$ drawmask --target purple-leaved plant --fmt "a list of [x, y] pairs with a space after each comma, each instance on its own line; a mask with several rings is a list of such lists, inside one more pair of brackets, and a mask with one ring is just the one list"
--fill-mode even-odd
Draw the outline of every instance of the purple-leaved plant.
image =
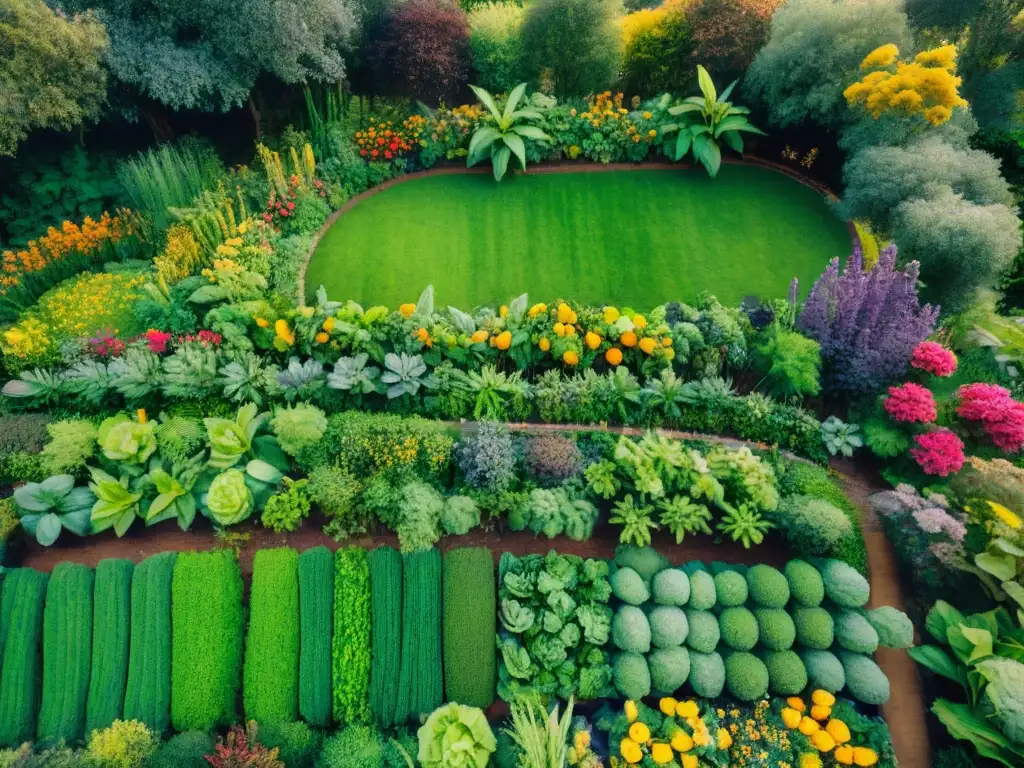
[[797, 328], [820, 343], [823, 368], [822, 383], [831, 392], [870, 393], [899, 378], [906, 370], [915, 347], [932, 333], [939, 313], [938, 307], [920, 305], [917, 293], [919, 264], [915, 260], [901, 270], [896, 269], [897, 249], [893, 244], [882, 251], [874, 268], [865, 272], [862, 252], [858, 242], [841, 274], [839, 270], [839, 259], [834, 259], [814, 285], [799, 317]]

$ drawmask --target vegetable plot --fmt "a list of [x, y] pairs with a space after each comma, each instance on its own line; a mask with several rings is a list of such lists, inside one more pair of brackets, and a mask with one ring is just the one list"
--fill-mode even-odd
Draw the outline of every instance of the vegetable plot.
[[28, 568], [19, 568], [7, 572], [3, 582], [3, 593], [0, 602], [0, 698], [0, 746], [14, 748], [34, 738], [39, 697], [39, 649], [42, 633], [44, 604], [48, 575]]
[[441, 556], [437, 549], [403, 555], [404, 587], [401, 668], [395, 708], [396, 722], [403, 722], [414, 716], [432, 711], [441, 704], [443, 696], [441, 646]]
[[131, 624], [129, 662], [123, 713], [123, 720], [140, 720], [156, 733], [162, 733], [168, 729], [170, 721], [171, 685], [171, 584], [177, 553], [167, 552], [150, 557], [138, 564], [132, 577], [131, 600]]
[[334, 565], [332, 552], [324, 546], [304, 551], [298, 559], [300, 630], [299, 690], [299, 713], [311, 725], [324, 727], [330, 724], [332, 703], [331, 668]]
[[334, 589], [333, 679], [334, 719], [341, 724], [367, 723], [370, 718], [369, 695], [371, 656], [370, 650], [371, 636], [370, 575], [366, 550], [358, 547], [340, 549], [336, 554]]
[[97, 564], [95, 575], [92, 651], [92, 664], [86, 708], [85, 733], [108, 727], [117, 719], [121, 718], [125, 696], [129, 660], [131, 583], [134, 566], [130, 560], [106, 559]]
[[389, 547], [379, 547], [368, 554], [371, 584], [372, 640], [370, 687], [370, 704], [374, 720], [380, 727], [389, 727], [398, 723], [396, 716], [396, 702], [400, 679], [402, 636], [403, 584], [402, 557], [397, 551]]
[[447, 700], [484, 709], [494, 702], [496, 679], [495, 643], [496, 611], [494, 564], [491, 551], [487, 548], [462, 548], [446, 552], [443, 563], [443, 641], [445, 693]]

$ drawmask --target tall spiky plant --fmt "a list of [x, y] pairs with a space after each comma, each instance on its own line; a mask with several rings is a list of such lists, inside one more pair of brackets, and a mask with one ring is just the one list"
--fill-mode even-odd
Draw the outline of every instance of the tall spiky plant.
[[505, 731], [522, 752], [520, 763], [521, 768], [564, 768], [567, 762], [568, 742], [571, 727], [574, 698], [570, 698], [563, 715], [559, 719], [559, 707], [557, 703], [550, 712], [546, 712], [538, 698], [524, 695], [511, 704], [510, 709], [513, 727]]
[[468, 150], [467, 168], [490, 156], [495, 180], [500, 181], [505, 175], [510, 157], [514, 154], [519, 161], [521, 169], [526, 169], [526, 151], [524, 139], [544, 141], [549, 139], [548, 135], [535, 126], [529, 125], [527, 121], [540, 119], [541, 115], [537, 110], [530, 108], [517, 109], [528, 84], [522, 82], [509, 95], [503, 110], [499, 109], [492, 95], [482, 88], [470, 86], [490, 115], [473, 133]]

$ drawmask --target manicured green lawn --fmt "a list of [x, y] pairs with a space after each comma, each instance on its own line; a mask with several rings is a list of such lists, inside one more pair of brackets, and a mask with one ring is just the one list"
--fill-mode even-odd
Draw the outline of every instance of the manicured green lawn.
[[851, 247], [847, 229], [817, 193], [781, 174], [757, 167], [726, 165], [715, 180], [696, 170], [569, 173], [512, 176], [498, 185], [490, 175], [450, 175], [412, 180], [375, 194], [343, 215], [321, 241], [309, 267], [305, 284], [310, 294], [323, 283], [332, 299], [390, 306], [415, 301], [424, 286], [434, 284], [437, 303], [468, 309], [480, 304], [506, 302], [525, 290], [535, 302], [567, 297], [587, 303], [613, 302], [645, 309], [670, 300], [693, 301], [701, 290], [710, 290], [724, 302], [737, 303], [745, 296], [783, 297], [794, 274], [799, 277], [804, 295], [832, 257], [848, 255]]

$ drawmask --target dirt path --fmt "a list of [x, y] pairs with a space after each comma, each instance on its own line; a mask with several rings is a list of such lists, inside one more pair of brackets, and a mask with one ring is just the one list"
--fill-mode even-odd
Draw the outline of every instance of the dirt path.
[[[926, 710], [917, 665], [904, 650], [879, 648], [875, 659], [889, 678], [891, 693], [889, 701], [881, 708], [889, 727], [900, 768], [930, 768], [932, 764], [926, 719]], [[862, 512], [862, 524], [870, 573], [871, 598], [870, 607], [889, 605], [902, 610], [904, 606], [896, 559], [891, 545], [874, 514], [868, 499], [872, 493], [889, 487], [882, 478], [863, 466], [848, 460], [832, 461], [833, 468], [839, 472], [845, 492]]]

